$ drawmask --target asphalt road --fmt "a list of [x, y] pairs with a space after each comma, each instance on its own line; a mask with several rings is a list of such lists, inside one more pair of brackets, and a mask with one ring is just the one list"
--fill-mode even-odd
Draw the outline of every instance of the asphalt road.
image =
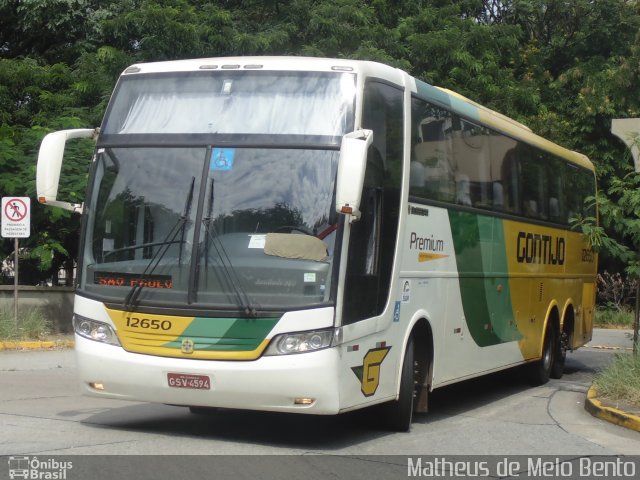
[[[564, 377], [540, 387], [530, 387], [517, 369], [465, 382], [438, 390], [432, 394], [429, 413], [418, 415], [409, 434], [391, 433], [376, 429], [375, 419], [361, 413], [331, 417], [300, 416], [272, 413], [217, 410], [208, 415], [192, 415], [186, 408], [91, 398], [80, 396], [75, 377], [75, 358], [72, 351], [0, 352], [0, 456], [113, 455], [230, 455], [220, 467], [238, 479], [237, 455], [293, 455], [280, 461], [266, 460], [273, 469], [288, 468], [292, 473], [305, 468], [326, 473], [327, 465], [310, 465], [311, 460], [299, 456], [317, 455], [354, 460], [348, 456], [475, 455], [558, 455], [581, 456], [606, 455], [640, 455], [640, 434], [596, 419], [584, 410], [585, 393], [595, 372], [609, 362], [616, 350], [631, 348], [627, 333], [597, 331], [590, 346], [568, 355]], [[382, 466], [368, 460], [354, 464], [351, 478], [381, 471]], [[406, 477], [407, 468], [405, 459], [385, 464]], [[251, 467], [243, 461], [247, 478], [266, 466]], [[316, 478], [307, 471], [306, 478]], [[4, 468], [0, 462], [0, 479]]]

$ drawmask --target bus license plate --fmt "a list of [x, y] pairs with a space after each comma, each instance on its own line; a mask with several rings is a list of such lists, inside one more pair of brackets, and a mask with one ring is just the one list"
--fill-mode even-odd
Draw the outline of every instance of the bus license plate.
[[200, 389], [205, 390], [210, 390], [210, 380], [209, 376], [202, 375], [188, 374], [168, 373], [168, 386], [175, 388]]

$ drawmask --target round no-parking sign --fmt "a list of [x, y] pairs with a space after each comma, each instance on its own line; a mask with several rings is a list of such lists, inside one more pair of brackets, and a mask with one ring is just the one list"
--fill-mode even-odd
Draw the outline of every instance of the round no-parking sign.
[[28, 238], [30, 235], [30, 197], [2, 197], [1, 211], [2, 217], [1, 236], [5, 238]]

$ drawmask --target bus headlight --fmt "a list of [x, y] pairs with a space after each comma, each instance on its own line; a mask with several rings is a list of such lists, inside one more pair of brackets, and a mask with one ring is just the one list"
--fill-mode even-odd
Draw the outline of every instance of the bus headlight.
[[266, 350], [264, 355], [283, 355], [310, 352], [327, 348], [331, 346], [334, 338], [334, 329], [303, 332], [290, 333], [278, 335], [273, 338]]
[[114, 331], [111, 326], [105, 323], [86, 318], [78, 315], [73, 315], [73, 324], [75, 333], [85, 338], [92, 340], [117, 346], [121, 345]]

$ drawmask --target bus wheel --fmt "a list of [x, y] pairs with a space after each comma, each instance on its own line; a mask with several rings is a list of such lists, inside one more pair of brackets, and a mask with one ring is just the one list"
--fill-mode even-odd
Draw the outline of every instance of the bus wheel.
[[403, 361], [401, 374], [399, 396], [398, 400], [385, 404], [384, 416], [385, 426], [390, 429], [396, 431], [406, 432], [410, 430], [413, 416], [415, 391], [414, 352], [414, 343], [411, 336], [408, 342]]
[[566, 332], [563, 332], [558, 339], [556, 343], [556, 353], [554, 357], [554, 360], [550, 374], [550, 378], [558, 379], [562, 378], [564, 371], [564, 367], [566, 358], [566, 354], [569, 347], [569, 337]]
[[549, 323], [545, 332], [542, 356], [540, 360], [534, 362], [529, 365], [530, 370], [529, 373], [530, 382], [534, 385], [542, 385], [548, 382], [554, 365], [558, 349], [558, 340], [553, 323]]

